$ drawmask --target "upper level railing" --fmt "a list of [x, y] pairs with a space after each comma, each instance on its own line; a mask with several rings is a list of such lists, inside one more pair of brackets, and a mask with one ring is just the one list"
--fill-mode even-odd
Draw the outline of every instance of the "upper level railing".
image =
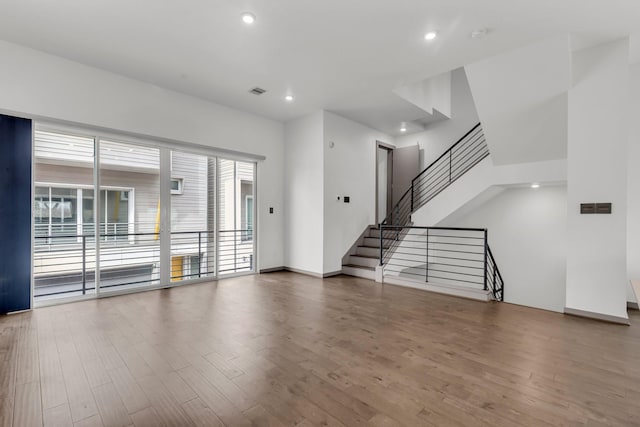
[[411, 185], [388, 214], [381, 225], [393, 225], [400, 226], [409, 225], [411, 214], [423, 206], [479, 162], [489, 155], [489, 152], [483, 130], [479, 122], [453, 145], [412, 180]]
[[464, 174], [489, 155], [484, 132], [479, 122], [447, 150], [414, 178], [411, 184], [380, 225], [380, 265], [384, 266], [385, 274], [396, 274], [416, 278], [433, 279], [441, 283], [464, 284], [468, 286], [481, 286], [485, 290], [490, 290], [496, 300], [503, 301], [504, 282], [488, 245], [486, 229], [447, 228], [439, 227], [411, 227], [411, 214], [422, 207]]
[[[395, 276], [412, 280], [467, 287], [472, 289], [490, 290], [495, 300], [503, 301], [504, 282], [488, 245], [486, 229], [438, 227], [396, 226], [381, 225], [380, 238], [380, 265], [384, 266], [384, 276]], [[393, 251], [385, 251], [384, 247], [394, 247]], [[397, 240], [392, 236], [398, 236]]]
[[[63, 296], [77, 296], [96, 292], [96, 269], [99, 269], [99, 287], [103, 290], [117, 290], [160, 285], [160, 232], [125, 233], [119, 228], [119, 233], [103, 233], [99, 235], [100, 242], [99, 263], [97, 263], [96, 234], [62, 234], [36, 235], [34, 249], [34, 295], [37, 300]], [[251, 271], [254, 267], [254, 231], [250, 229], [236, 230], [219, 230], [217, 234], [206, 231], [171, 231], [170, 236], [170, 254], [169, 281], [174, 282]]]

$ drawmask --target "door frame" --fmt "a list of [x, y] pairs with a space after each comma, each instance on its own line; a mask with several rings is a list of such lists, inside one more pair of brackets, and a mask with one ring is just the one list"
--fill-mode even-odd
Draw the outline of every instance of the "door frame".
[[393, 206], [389, 206], [392, 202], [393, 156], [393, 151], [396, 147], [393, 145], [377, 140], [376, 139], [375, 150], [375, 222], [377, 226], [385, 218], [379, 218], [378, 205], [379, 207], [379, 173], [378, 175], [379, 148], [383, 149], [387, 151], [387, 215]]

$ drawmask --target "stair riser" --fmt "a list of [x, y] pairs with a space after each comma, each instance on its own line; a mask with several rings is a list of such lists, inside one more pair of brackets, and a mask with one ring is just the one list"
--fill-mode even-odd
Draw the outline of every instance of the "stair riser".
[[359, 246], [356, 249], [356, 255], [360, 255], [371, 256], [379, 257], [380, 256], [380, 252], [379, 248], [376, 248]]
[[367, 258], [355, 256], [350, 256], [349, 259], [349, 264], [358, 265], [358, 266], [375, 267], [379, 264], [379, 260], [376, 258]]
[[375, 280], [375, 272], [370, 270], [367, 270], [344, 266], [342, 269], [342, 273], [348, 275], [364, 278], [372, 280]]
[[379, 229], [375, 229], [371, 228], [372, 229], [369, 229], [368, 237], [377, 238], [379, 239], [380, 235], [380, 231]]
[[[370, 238], [366, 237], [362, 240], [364, 240], [364, 245], [366, 246], [370, 246], [379, 248], [380, 243], [380, 239], [378, 238]], [[389, 240], [385, 240], [384, 243], [384, 247], [387, 248], [389, 247], [391, 243]]]

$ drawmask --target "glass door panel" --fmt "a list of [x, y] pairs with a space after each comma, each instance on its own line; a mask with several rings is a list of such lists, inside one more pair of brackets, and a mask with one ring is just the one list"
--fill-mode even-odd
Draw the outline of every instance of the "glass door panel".
[[254, 259], [255, 255], [254, 240], [254, 217], [255, 213], [254, 198], [254, 187], [255, 163], [242, 162], [220, 159], [218, 163], [219, 169], [218, 197], [219, 203], [218, 217], [219, 225], [219, 252], [218, 267], [220, 275], [254, 271], [255, 267]]
[[[33, 207], [34, 237], [33, 263], [34, 273], [34, 298], [37, 303], [52, 299], [76, 297], [95, 293], [95, 260], [96, 248], [92, 217], [84, 214], [84, 211], [93, 212], [92, 193], [94, 166], [94, 138], [61, 133], [36, 130], [34, 134], [34, 179], [35, 183]], [[85, 203], [85, 197], [89, 197], [89, 202]]]
[[115, 292], [160, 285], [160, 271], [160, 150], [156, 148], [105, 140], [100, 140], [100, 190], [99, 194], [100, 244], [100, 293]]
[[171, 265], [170, 278], [171, 282], [176, 282], [207, 277], [215, 277], [215, 208], [215, 158], [178, 151], [171, 151], [171, 243], [170, 247], [171, 255]]

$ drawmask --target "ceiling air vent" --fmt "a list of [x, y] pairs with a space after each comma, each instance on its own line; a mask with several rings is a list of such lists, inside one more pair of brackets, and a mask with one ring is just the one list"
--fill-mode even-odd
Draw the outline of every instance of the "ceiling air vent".
[[256, 95], [261, 95], [265, 93], [266, 91], [266, 90], [259, 87], [254, 87], [253, 89], [249, 90], [249, 93]]

